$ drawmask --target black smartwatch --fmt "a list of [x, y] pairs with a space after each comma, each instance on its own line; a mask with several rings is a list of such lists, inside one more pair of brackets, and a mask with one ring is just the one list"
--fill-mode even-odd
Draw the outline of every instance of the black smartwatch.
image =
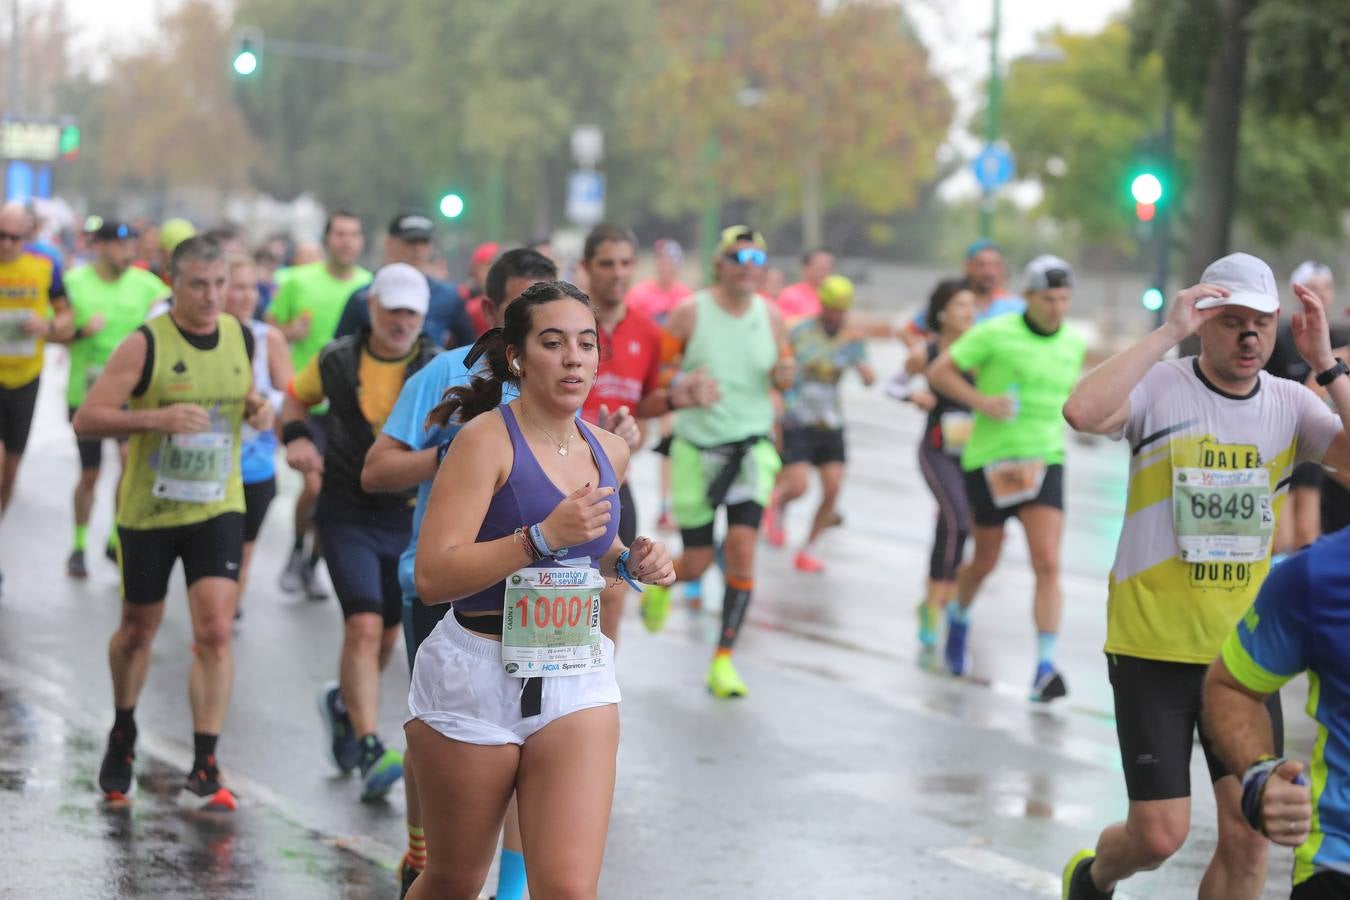
[[1316, 383], [1322, 387], [1326, 387], [1332, 383], [1335, 379], [1343, 375], [1350, 374], [1350, 368], [1344, 360], [1338, 358], [1334, 366], [1316, 376]]

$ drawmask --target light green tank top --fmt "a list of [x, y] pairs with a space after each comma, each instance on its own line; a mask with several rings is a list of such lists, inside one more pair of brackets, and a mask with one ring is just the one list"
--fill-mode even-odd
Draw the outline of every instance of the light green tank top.
[[756, 295], [745, 313], [738, 317], [730, 315], [718, 304], [709, 290], [705, 289], [694, 294], [697, 316], [692, 335], [685, 348], [681, 369], [686, 372], [704, 368], [720, 384], [721, 400], [713, 407], [682, 409], [677, 414], [673, 434], [699, 447], [710, 447], [742, 441], [748, 437], [772, 434], [773, 416], [771, 372], [777, 361], [778, 349], [765, 299]]
[[117, 524], [128, 529], [154, 529], [196, 524], [229, 512], [244, 512], [243, 490], [240, 469], [240, 432], [245, 400], [254, 380], [241, 324], [230, 315], [220, 315], [216, 346], [206, 351], [191, 345], [167, 313], [151, 319], [145, 326], [154, 340], [150, 384], [143, 395], [131, 398], [127, 406], [134, 410], [162, 408], [179, 402], [202, 405], [210, 413], [210, 430], [196, 434], [172, 436], [156, 432], [131, 435], [128, 460], [120, 491]]

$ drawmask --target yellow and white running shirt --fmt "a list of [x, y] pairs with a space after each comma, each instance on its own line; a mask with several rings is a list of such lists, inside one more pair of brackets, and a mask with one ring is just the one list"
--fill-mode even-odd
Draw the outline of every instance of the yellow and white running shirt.
[[1209, 664], [1217, 655], [1225, 638], [1253, 601], [1269, 569], [1270, 540], [1295, 464], [1320, 460], [1341, 427], [1340, 419], [1306, 386], [1261, 372], [1253, 392], [1242, 398], [1221, 391], [1204, 377], [1195, 356], [1158, 362], [1130, 393], [1130, 418], [1115, 439], [1126, 438], [1132, 450], [1126, 514], [1109, 583], [1106, 652], [1157, 660]]

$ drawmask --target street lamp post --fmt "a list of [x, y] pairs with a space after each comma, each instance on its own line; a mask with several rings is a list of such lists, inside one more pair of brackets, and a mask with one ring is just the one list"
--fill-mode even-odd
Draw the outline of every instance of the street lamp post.
[[[999, 62], [999, 45], [1001, 25], [1001, 0], [993, 0], [992, 23], [990, 33], [990, 71], [988, 83], [988, 96], [985, 135], [985, 143], [987, 147], [993, 147], [998, 138], [1002, 87], [1002, 80]], [[983, 190], [980, 205], [980, 233], [982, 237], [988, 238], [992, 237], [993, 227], [993, 216], [996, 204], [995, 188], [986, 186]]]

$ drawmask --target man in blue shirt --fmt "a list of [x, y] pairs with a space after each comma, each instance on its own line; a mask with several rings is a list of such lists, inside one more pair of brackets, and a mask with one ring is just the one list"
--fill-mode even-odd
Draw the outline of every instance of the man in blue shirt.
[[[478, 337], [462, 299], [451, 285], [427, 276], [431, 296], [423, 327], [424, 333], [439, 346], [451, 348], [472, 344]], [[416, 213], [404, 213], [395, 217], [390, 224], [384, 247], [384, 265], [401, 262], [412, 265], [425, 273], [430, 256], [434, 224], [430, 217]], [[361, 328], [371, 323], [367, 298], [369, 284], [356, 290], [349, 299], [337, 326], [335, 338], [357, 333]]]
[[[1204, 698], [1204, 722], [1216, 749], [1231, 772], [1243, 772], [1243, 811], [1249, 823], [1276, 843], [1296, 848], [1291, 899], [1314, 900], [1350, 897], [1350, 528], [1320, 540], [1272, 570], [1250, 610], [1229, 636], [1207, 676]], [[1263, 700], [1299, 673], [1307, 671], [1310, 683], [1308, 710], [1319, 726], [1307, 777], [1302, 763], [1274, 757], [1272, 735]]]

